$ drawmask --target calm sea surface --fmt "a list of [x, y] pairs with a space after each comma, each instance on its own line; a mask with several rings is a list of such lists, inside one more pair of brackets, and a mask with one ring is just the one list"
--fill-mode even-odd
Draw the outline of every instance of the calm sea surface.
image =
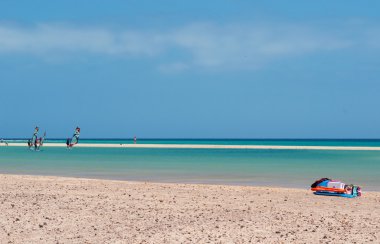
[[[310, 150], [276, 150], [230, 149], [155, 149], [133, 148], [74, 148], [70, 150], [63, 148], [47, 147], [38, 152], [31, 151], [26, 147], [0, 147], [0, 173], [66, 176], [108, 179], [165, 182], [200, 183], [241, 185], [258, 185], [308, 188], [313, 181], [322, 177], [328, 177], [360, 185], [366, 190], [380, 190], [380, 151], [344, 151]], [[214, 144], [231, 145], [275, 145], [342, 146], [380, 146], [380, 140], [198, 140], [194, 139], [180, 140], [171, 140], [147, 139], [138, 141], [138, 143], [161, 144]], [[120, 139], [106, 140], [81, 140], [80, 143], [109, 143], [124, 144], [133, 143], [133, 141]], [[47, 142], [60, 142], [65, 143], [63, 139], [55, 139]]]

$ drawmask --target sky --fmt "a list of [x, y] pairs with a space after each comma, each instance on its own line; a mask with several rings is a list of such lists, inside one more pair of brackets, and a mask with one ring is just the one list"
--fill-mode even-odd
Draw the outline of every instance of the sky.
[[81, 138], [213, 138], [380, 138], [380, 22], [380, 1], [326, 0], [314, 1], [294, 0], [290, 1], [220, 0], [200, 1], [154, 0], [116, 0], [112, 1], [90, 0], [74, 1], [21, 0], [17, 1], [0, 1], [0, 138], [26, 138], [31, 136], [36, 125], [51, 138], [65, 138], [71, 136], [76, 126], [81, 126]]

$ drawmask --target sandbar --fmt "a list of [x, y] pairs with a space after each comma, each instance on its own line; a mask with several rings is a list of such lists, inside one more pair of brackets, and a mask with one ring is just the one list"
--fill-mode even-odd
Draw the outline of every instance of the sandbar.
[[[178, 149], [263, 149], [286, 150], [336, 150], [359, 151], [380, 151], [380, 147], [348, 146], [294, 146], [272, 145], [216, 145], [194, 144], [118, 144], [84, 143], [80, 143], [74, 147], [93, 148], [155, 148]], [[47, 147], [67, 147], [65, 143], [46, 143], [42, 146]], [[9, 143], [8, 146], [27, 147], [26, 143]], [[0, 144], [0, 146], [7, 146], [4, 144]]]

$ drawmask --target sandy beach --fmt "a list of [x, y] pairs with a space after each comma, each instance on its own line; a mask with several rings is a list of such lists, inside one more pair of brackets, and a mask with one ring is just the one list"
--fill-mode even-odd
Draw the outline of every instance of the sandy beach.
[[[380, 151], [380, 147], [349, 146], [293, 146], [271, 145], [216, 145], [194, 144], [115, 144], [89, 143], [80, 143], [74, 147], [93, 148], [149, 148], [186, 149], [186, 148], [191, 149], [264, 149], [287, 150], [336, 150], [359, 151]], [[68, 147], [63, 143], [46, 143], [42, 146], [47, 147]], [[9, 143], [8, 145], [4, 144], [0, 144], [0, 146], [8, 146], [27, 147], [26, 143]]]
[[380, 192], [365, 192], [361, 198], [349, 199], [335, 197], [315, 196], [309, 190], [297, 189], [237, 186], [177, 184], [170, 184], [82, 179], [40, 176], [0, 175], [0, 211], [0, 238], [3, 243], [260, 243], [380, 243]]

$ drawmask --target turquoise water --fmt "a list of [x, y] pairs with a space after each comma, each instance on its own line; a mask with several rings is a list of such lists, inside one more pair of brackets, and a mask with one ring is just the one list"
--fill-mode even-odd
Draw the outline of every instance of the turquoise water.
[[[71, 149], [48, 147], [39, 152], [31, 151], [25, 147], [0, 147], [0, 173], [46, 175], [141, 181], [168, 182], [199, 183], [278, 186], [308, 188], [313, 181], [322, 177], [328, 177], [363, 186], [365, 190], [380, 190], [380, 151], [338, 151], [316, 150], [277, 150], [211, 149], [155, 149], [133, 148], [75, 148]], [[327, 145], [322, 143], [331, 143], [335, 146], [347, 145], [374, 146], [380, 141], [346, 141], [337, 145], [338, 141], [316, 141], [309, 140], [304, 143], [298, 141], [284, 140], [287, 144], [282, 144], [278, 141], [268, 140], [266, 145]], [[200, 140], [169, 140], [173, 143], [190, 144], [225, 144], [226, 140]], [[96, 142], [106, 143], [115, 143], [116, 140], [96, 140]], [[246, 140], [236, 140], [234, 145], [245, 145]], [[117, 143], [132, 143], [132, 140], [117, 140]], [[162, 140], [153, 140], [156, 143], [162, 143]], [[255, 143], [259, 140], [252, 140], [247, 143]], [[250, 145], [257, 145], [265, 143], [247, 144]], [[144, 142], [152, 143], [151, 139]]]

